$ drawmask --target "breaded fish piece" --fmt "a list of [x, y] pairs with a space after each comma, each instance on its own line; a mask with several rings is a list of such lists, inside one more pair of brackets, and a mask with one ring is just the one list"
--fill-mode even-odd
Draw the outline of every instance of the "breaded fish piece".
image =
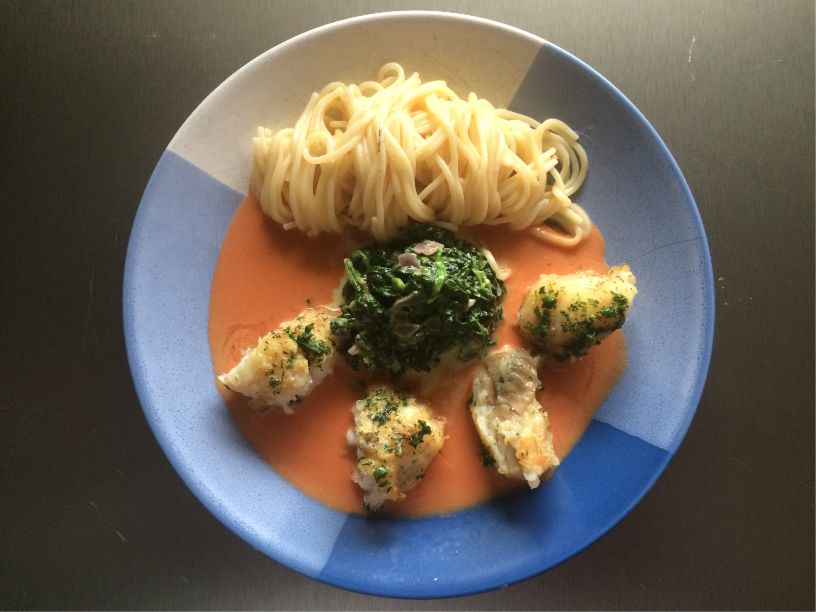
[[611, 267], [605, 275], [589, 271], [566, 275], [544, 274], [530, 287], [520, 307], [517, 318], [517, 324], [522, 334], [534, 351], [554, 358], [559, 361], [572, 361], [584, 355], [604, 338], [624, 324], [627, 312], [637, 292], [635, 285], [636, 280], [628, 265]]
[[356, 447], [358, 459], [355, 473], [351, 477], [364, 491], [363, 503], [368, 511], [377, 511], [386, 500], [401, 501], [406, 497], [406, 492], [415, 487], [423, 477], [431, 462], [444, 445], [444, 419], [434, 417], [429, 405], [407, 395], [399, 393], [387, 385], [378, 385], [370, 388], [366, 396], [354, 404], [353, 411], [355, 426], [347, 435], [349, 444]]
[[292, 413], [292, 407], [331, 372], [336, 356], [335, 341], [330, 329], [330, 321], [334, 315], [332, 310], [327, 308], [308, 308], [301, 313], [293, 320], [282, 323], [279, 328], [258, 339], [257, 347], [246, 348], [240, 361], [232, 370], [217, 377], [227, 388], [250, 398], [250, 406], [261, 413], [275, 406], [288, 413]]
[[541, 386], [537, 371], [537, 362], [527, 350], [508, 346], [485, 357], [477, 370], [473, 383], [473, 393], [470, 406], [471, 415], [482, 442], [500, 474], [513, 478], [526, 480], [531, 489], [538, 486], [543, 475], [560, 463], [553, 448], [552, 435], [548, 415], [536, 398], [536, 392]]

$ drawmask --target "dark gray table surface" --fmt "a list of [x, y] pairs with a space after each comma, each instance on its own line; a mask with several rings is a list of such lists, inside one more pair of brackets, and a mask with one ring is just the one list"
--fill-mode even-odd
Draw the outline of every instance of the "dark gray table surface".
[[[585, 2], [248, 2], [0, 2], [0, 110], [3, 201], [0, 211], [0, 389], [0, 608], [299, 608], [371, 609], [640, 608], [814, 608], [814, 5], [808, 1]], [[650, 493], [616, 528], [586, 551], [548, 573], [497, 592], [445, 601], [399, 601], [354, 594], [312, 581], [264, 557], [224, 528], [187, 490], [164, 457], [141, 413], [126, 361], [121, 310], [123, 266], [130, 227], [151, 170], [178, 127], [205, 96], [243, 63], [295, 34], [344, 17], [399, 8], [444, 9], [487, 17], [529, 30], [573, 52], [611, 80], [644, 112], [672, 150], [695, 195], [710, 241], [716, 284], [717, 318], [711, 369], [698, 413], [676, 457]]]

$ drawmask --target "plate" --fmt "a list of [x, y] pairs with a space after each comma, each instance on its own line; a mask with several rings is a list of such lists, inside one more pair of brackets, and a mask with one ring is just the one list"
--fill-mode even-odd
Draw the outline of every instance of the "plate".
[[[344, 588], [378, 595], [423, 598], [459, 595], [492, 589], [541, 573], [582, 550], [614, 526], [653, 485], [681, 443], [700, 398], [710, 357], [714, 316], [713, 276], [705, 234], [689, 188], [665, 144], [636, 107], [600, 74], [565, 51], [533, 35], [505, 25], [463, 15], [423, 12], [397, 12], [364, 16], [321, 27], [285, 42], [246, 64], [209, 95], [182, 126], [160, 158], [144, 193], [129, 241], [124, 284], [124, 318], [128, 354], [135, 385], [148, 422], [173, 466], [202, 503], [231, 530], [268, 556], [311, 577]], [[215, 386], [207, 336], [209, 288], [222, 239], [247, 186], [251, 162], [251, 136], [258, 125], [282, 127], [293, 123], [311, 92], [334, 80], [357, 82], [371, 78], [386, 61], [396, 61], [425, 79], [444, 78], [461, 96], [472, 90], [498, 105], [539, 118], [558, 117], [577, 130], [590, 159], [588, 178], [577, 195], [607, 239], [607, 260], [630, 263], [637, 273], [639, 293], [626, 326], [630, 360], [620, 383], [597, 412], [586, 433], [545, 487], [449, 515], [415, 519], [372, 519], [334, 511], [298, 492], [259, 458], [234, 425]]]

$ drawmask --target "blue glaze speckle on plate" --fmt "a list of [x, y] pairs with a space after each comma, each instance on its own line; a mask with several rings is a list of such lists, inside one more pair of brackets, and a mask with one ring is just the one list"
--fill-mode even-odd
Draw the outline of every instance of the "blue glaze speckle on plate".
[[[592, 543], [617, 523], [654, 483], [683, 439], [702, 391], [710, 355], [714, 317], [713, 280], [705, 236], [693, 198], [669, 151], [639, 111], [598, 73], [561, 49], [520, 30], [480, 19], [443, 13], [399, 12], [358, 18], [319, 28], [278, 46], [246, 65], [209, 96], [180, 129], [154, 171], [133, 226], [125, 272], [124, 315], [129, 360], [144, 413], [170, 461], [197, 497], [228, 527], [265, 554], [309, 576], [352, 590], [399, 597], [444, 597], [497, 588], [547, 570]], [[578, 131], [590, 158], [588, 180], [576, 196], [605, 235], [610, 263], [629, 262], [638, 278], [639, 292], [626, 327], [630, 361], [620, 384], [600, 409], [586, 434], [547, 484], [533, 491], [447, 516], [410, 520], [370, 519], [331, 510], [303, 495], [268, 467], [241, 436], [216, 390], [207, 340], [210, 283], [221, 243], [247, 183], [251, 160], [250, 138], [258, 124], [282, 128], [298, 115], [309, 93], [331, 80], [366, 80], [386, 61], [397, 61], [426, 78], [443, 78], [462, 95], [471, 89], [501, 105], [539, 117], [560, 117]]]

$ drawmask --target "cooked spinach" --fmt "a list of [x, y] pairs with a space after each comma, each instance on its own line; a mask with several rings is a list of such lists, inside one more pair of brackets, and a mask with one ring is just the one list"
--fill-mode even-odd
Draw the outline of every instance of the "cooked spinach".
[[460, 361], [466, 361], [479, 357], [492, 342], [492, 334], [502, 317], [501, 303], [505, 292], [504, 284], [496, 276], [487, 259], [477, 247], [456, 237], [449, 231], [433, 226], [414, 224], [408, 228], [402, 237], [387, 244], [356, 250], [345, 261], [346, 281], [343, 288], [344, 303], [341, 307], [341, 315], [331, 322], [332, 333], [346, 341], [348, 362], [356, 369], [362, 366], [377, 374], [399, 375], [409, 370], [427, 371], [437, 364], [442, 354], [452, 350]]

